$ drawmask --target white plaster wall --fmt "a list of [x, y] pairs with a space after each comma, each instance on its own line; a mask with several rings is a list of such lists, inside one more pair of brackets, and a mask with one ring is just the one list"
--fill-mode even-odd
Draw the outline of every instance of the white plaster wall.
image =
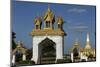
[[33, 53], [32, 60], [34, 60], [37, 64], [39, 57], [38, 59], [39, 55], [38, 48], [39, 43], [45, 39], [45, 38], [49, 38], [50, 39], [56, 43], [56, 59], [63, 59], [63, 36], [49, 36], [45, 35], [47, 36], [33, 36]]

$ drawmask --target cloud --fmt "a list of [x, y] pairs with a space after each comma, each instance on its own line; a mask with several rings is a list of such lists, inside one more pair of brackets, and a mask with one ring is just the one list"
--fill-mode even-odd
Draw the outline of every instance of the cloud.
[[70, 28], [76, 29], [74, 28], [79, 29], [84, 29], [89, 27], [86, 26], [74, 26]]
[[68, 27], [70, 30], [75, 31], [87, 31], [88, 30], [88, 26], [82, 25], [81, 26], [77, 25], [78, 26], [72, 26]]
[[78, 8], [71, 8], [73, 9], [69, 9], [68, 12], [80, 13], [84, 13], [88, 11], [86, 9]]

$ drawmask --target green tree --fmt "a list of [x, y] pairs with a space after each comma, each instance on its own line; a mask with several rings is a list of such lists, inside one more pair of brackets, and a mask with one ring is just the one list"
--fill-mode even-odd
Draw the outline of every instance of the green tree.
[[15, 49], [16, 48], [16, 44], [14, 39], [17, 37], [15, 35], [17, 34], [14, 32], [12, 32], [12, 49]]
[[31, 60], [32, 56], [32, 48], [30, 49], [28, 49], [26, 53], [27, 53], [27, 60]]

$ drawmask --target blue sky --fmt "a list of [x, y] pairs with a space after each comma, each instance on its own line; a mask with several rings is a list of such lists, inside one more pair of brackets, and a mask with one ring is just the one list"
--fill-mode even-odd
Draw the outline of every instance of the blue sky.
[[[95, 14], [96, 10], [94, 9], [97, 7], [93, 6], [85, 5], [81, 5], [65, 4], [59, 4], [49, 3], [50, 7], [50, 8], [53, 12], [55, 15], [55, 17], [60, 16], [62, 16], [63, 20], [64, 20], [63, 29], [67, 35], [68, 36], [64, 36], [64, 53], [67, 53], [71, 47], [72, 47], [75, 40], [76, 39], [78, 39], [80, 42], [82, 47], [86, 46], [85, 45], [86, 37], [86, 33], [88, 32], [90, 33], [90, 37], [91, 45], [94, 49], [95, 45], [95, 22], [96, 24], [95, 19], [96, 21]], [[16, 42], [20, 40], [23, 41], [25, 47], [30, 48], [32, 48], [32, 38], [29, 34], [32, 30], [34, 27], [34, 23], [33, 21], [36, 16], [44, 16], [44, 14], [46, 11], [48, 7], [48, 3], [44, 3], [32, 2], [27, 2], [13, 1], [12, 6], [12, 32], [13, 30], [16, 34]]]

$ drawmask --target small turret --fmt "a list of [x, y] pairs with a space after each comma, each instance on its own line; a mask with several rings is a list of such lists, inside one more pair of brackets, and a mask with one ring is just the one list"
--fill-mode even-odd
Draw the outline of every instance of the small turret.
[[53, 29], [54, 17], [54, 15], [49, 6], [48, 7], [48, 8], [44, 16], [44, 29]]
[[57, 19], [57, 26], [58, 28], [56, 29], [62, 30], [62, 28], [63, 20], [61, 16], [58, 16]]
[[42, 21], [40, 17], [38, 17], [34, 19], [35, 28], [36, 30], [40, 30], [41, 28], [41, 23]]

